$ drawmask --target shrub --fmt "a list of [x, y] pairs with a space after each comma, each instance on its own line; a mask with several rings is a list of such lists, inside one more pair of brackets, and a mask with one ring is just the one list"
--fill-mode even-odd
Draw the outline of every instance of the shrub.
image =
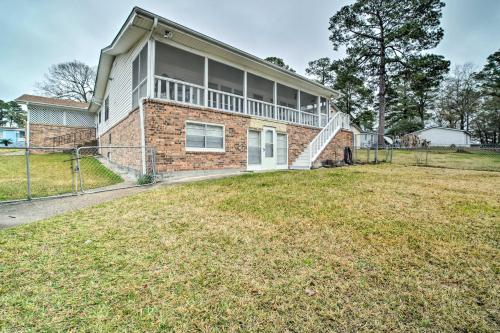
[[137, 179], [138, 186], [139, 185], [143, 185], [152, 184], [154, 181], [154, 176], [152, 175], [146, 174], [141, 176]]

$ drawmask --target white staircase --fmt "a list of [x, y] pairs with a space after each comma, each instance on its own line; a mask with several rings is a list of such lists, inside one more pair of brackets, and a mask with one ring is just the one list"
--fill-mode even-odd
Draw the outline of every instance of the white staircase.
[[341, 129], [350, 129], [350, 115], [341, 112], [337, 112], [333, 117], [310, 143], [292, 164], [290, 168], [293, 169], [311, 169], [315, 160], [319, 157], [321, 153], [335, 136]]

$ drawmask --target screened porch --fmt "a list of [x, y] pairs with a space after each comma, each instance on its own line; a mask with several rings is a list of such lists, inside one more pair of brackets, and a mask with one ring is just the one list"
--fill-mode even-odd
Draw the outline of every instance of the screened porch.
[[[202, 106], [219, 110], [243, 114], [286, 122], [318, 127], [324, 127], [328, 121], [328, 101], [325, 97], [317, 96], [240, 69], [224, 63], [220, 62], [156, 41], [154, 59], [154, 90], [152, 94], [155, 98], [169, 100], [197, 106]], [[141, 84], [140, 77], [136, 83]]]

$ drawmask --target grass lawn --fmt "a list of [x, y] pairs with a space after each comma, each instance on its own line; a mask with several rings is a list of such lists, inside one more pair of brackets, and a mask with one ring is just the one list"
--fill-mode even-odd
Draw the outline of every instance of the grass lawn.
[[218, 331], [272, 331], [285, 332], [367, 331], [500, 331], [500, 191], [500, 177], [498, 173], [387, 165], [367, 165], [334, 169], [255, 174], [158, 189], [29, 225], [0, 230], [0, 331]]
[[21, 149], [9, 148], [1, 148], [0, 146], [0, 155], [8, 154], [10, 153], [19, 152], [23, 150]]
[[[63, 153], [52, 153], [50, 154], [30, 154], [31, 191], [33, 197], [37, 197], [67, 193], [72, 192], [73, 186], [71, 168], [71, 162], [72, 155]], [[0, 155], [0, 201], [5, 200], [25, 199], [27, 194], [26, 175], [26, 161], [24, 155], [9, 156], [5, 156]], [[86, 189], [100, 187], [115, 184], [123, 181], [121, 177], [115, 174], [102, 165], [100, 162], [93, 158], [90, 160], [86, 160], [85, 169], [85, 183]]]
[[[392, 163], [404, 165], [415, 165], [427, 163], [429, 166], [484, 171], [500, 171], [500, 153], [496, 153], [492, 151], [479, 151], [479, 150], [468, 152], [456, 152], [456, 150], [430, 150], [427, 156], [425, 150], [420, 150], [414, 151], [393, 149]], [[374, 151], [370, 150], [369, 157], [366, 149], [356, 149], [356, 161], [362, 162], [366, 162], [368, 157], [370, 162], [374, 161]], [[382, 161], [386, 159], [386, 151], [384, 150], [379, 152], [378, 159]]]

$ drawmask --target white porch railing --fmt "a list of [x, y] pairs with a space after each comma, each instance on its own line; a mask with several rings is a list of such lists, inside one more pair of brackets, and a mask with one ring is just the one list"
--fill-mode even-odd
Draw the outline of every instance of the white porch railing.
[[277, 119], [283, 121], [294, 123], [300, 123], [300, 111], [290, 108], [282, 106], [278, 106], [277, 109]]
[[318, 115], [306, 112], [300, 111], [301, 119], [300, 123], [306, 125], [317, 127], [319, 127], [319, 117]]
[[341, 112], [337, 112], [334, 116], [310, 143], [309, 148], [310, 163], [313, 163], [319, 156], [325, 147], [336, 134], [339, 130], [344, 129], [350, 129], [350, 116], [347, 114]]
[[201, 106], [204, 104], [204, 87], [189, 83], [172, 79], [155, 76], [155, 89], [154, 94], [155, 98], [165, 99], [169, 100]]
[[323, 127], [327, 121], [326, 115], [321, 115], [321, 121], [319, 116], [316, 114], [273, 104], [249, 98], [246, 99], [246, 112], [244, 106], [245, 98], [242, 96], [213, 89], [206, 89], [202, 86], [173, 79], [160, 76], [155, 76], [154, 97], [162, 99], [199, 106], [205, 106], [205, 93], [207, 93], [207, 107], [219, 110], [233, 112], [266, 118], [278, 120], [291, 123], [317, 127]]
[[230, 111], [240, 113], [244, 113], [244, 107], [243, 109], [244, 101], [244, 97], [234, 94], [212, 89], [208, 89], [208, 107], [226, 111]]
[[274, 105], [274, 104], [269, 103], [253, 99], [247, 98], [247, 114], [252, 115], [269, 118], [275, 118]]

